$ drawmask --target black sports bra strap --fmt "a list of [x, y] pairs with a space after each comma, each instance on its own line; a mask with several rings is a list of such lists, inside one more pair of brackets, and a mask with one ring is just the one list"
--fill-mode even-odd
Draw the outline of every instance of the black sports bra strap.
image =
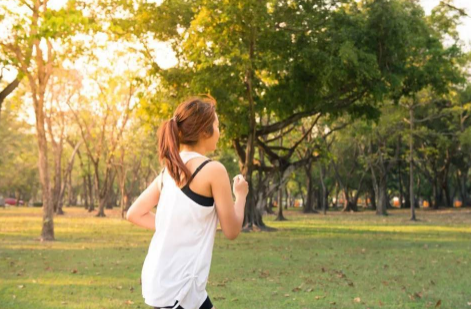
[[209, 159], [200, 164], [191, 176], [189, 180], [188, 180], [186, 185], [184, 186], [189, 186], [190, 183], [196, 175], [202, 168], [205, 165], [211, 161], [211, 159]]

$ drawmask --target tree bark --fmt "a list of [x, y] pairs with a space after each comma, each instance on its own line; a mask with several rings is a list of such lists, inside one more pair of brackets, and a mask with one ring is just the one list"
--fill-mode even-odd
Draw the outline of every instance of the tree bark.
[[379, 215], [387, 215], [387, 196], [388, 198], [387, 191], [387, 175], [381, 175], [379, 178], [379, 184], [378, 188], [379, 190], [378, 203], [376, 207], [376, 214]]
[[415, 221], [416, 221], [415, 209], [414, 192], [414, 182], [413, 161], [413, 141], [414, 119], [414, 113], [413, 106], [410, 106], [409, 109], [410, 134], [409, 147], [409, 169], [410, 176], [409, 185], [411, 210], [411, 216], [410, 220]]
[[[45, 115], [48, 131], [50, 138], [52, 146], [53, 152], [54, 174], [53, 181], [54, 185], [52, 191], [52, 197], [54, 212], [59, 215], [62, 215], [63, 213], [62, 209], [59, 209], [60, 199], [62, 184], [62, 159], [63, 147], [64, 133], [65, 125], [63, 124], [61, 125], [60, 130], [59, 140], [60, 141], [56, 142], [53, 131], [52, 123], [51, 119], [52, 115]], [[63, 118], [63, 115], [59, 116]]]
[[288, 220], [284, 217], [283, 212], [283, 191], [282, 182], [282, 178], [280, 175], [279, 179], [278, 196], [278, 209], [277, 216], [275, 220], [276, 221], [285, 221]]
[[[1, 115], [2, 107], [3, 103], [7, 96], [11, 94], [18, 86], [20, 82], [17, 76], [15, 79], [6, 86], [0, 93], [0, 117]], [[0, 76], [0, 80], [2, 79]]]
[[57, 214], [64, 214], [63, 209], [63, 203], [66, 186], [67, 183], [69, 183], [68, 179], [70, 179], [74, 163], [75, 157], [76, 154], [81, 144], [81, 142], [80, 142], [76, 144], [70, 157], [63, 177], [64, 181], [61, 182], [61, 185], [59, 193]]
[[303, 207], [303, 212], [306, 213], [314, 213], [314, 209], [313, 204], [314, 206], [313, 197], [313, 183], [312, 166], [312, 162], [313, 161], [309, 160], [304, 169], [304, 170], [306, 174], [306, 187], [307, 191], [306, 198], [306, 203]]
[[327, 192], [325, 184], [324, 179], [325, 170], [323, 165], [321, 163], [320, 165], [319, 172], [320, 176], [320, 180], [322, 189], [322, 196], [321, 205], [323, 214], [326, 215], [326, 211], [328, 206], [327, 199], [328, 199]]

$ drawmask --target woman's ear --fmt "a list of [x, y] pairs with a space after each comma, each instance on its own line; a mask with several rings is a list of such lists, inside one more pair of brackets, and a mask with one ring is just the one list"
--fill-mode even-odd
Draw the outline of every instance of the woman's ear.
[[209, 132], [203, 131], [202, 133], [201, 131], [201, 136], [203, 139], [207, 139], [211, 137], [211, 134]]

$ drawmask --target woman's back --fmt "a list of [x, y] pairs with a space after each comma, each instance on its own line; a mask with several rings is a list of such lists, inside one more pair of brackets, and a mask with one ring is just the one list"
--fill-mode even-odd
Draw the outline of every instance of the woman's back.
[[[205, 189], [206, 184], [211, 189], [208, 182], [203, 181], [204, 177], [197, 177], [203, 169], [196, 168], [204, 165], [207, 158], [197, 152], [179, 152], [182, 160], [188, 167], [195, 177], [190, 183], [190, 188], [179, 188], [173, 178], [167, 173], [163, 173], [161, 194], [157, 208], [155, 227], [156, 231], [152, 239], [143, 267], [141, 276], [142, 282], [142, 293], [147, 304], [156, 307], [164, 307], [174, 303], [178, 300], [178, 304], [186, 309], [198, 308], [205, 300], [207, 296], [205, 288], [209, 273], [215, 234], [218, 220], [213, 200], [212, 205], [204, 204], [200, 201], [207, 201], [212, 198]], [[206, 193], [205, 197], [202, 193]]]

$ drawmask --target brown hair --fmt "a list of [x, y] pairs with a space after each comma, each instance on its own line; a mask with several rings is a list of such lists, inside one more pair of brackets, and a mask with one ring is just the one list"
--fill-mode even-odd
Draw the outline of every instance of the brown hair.
[[[191, 177], [191, 173], [182, 160], [179, 154], [180, 144], [193, 145], [197, 143], [202, 133], [210, 137], [213, 133], [213, 123], [215, 120], [215, 114], [216, 100], [209, 95], [205, 97], [192, 97], [178, 105], [172, 118], [163, 122], [158, 131], [159, 151], [159, 160], [161, 164], [165, 166], [170, 176], [174, 179], [178, 186], [182, 185]], [[180, 178], [183, 173], [183, 179]]]

